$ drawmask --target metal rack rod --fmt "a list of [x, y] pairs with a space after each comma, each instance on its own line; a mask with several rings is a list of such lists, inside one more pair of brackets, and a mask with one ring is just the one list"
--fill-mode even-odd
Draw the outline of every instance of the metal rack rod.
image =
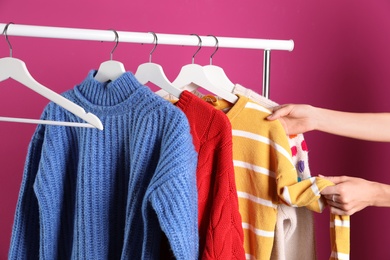
[[270, 95], [270, 59], [271, 51], [269, 50], [264, 50], [263, 63], [263, 82], [262, 95], [267, 98], [269, 99]]
[[[104, 30], [46, 26], [26, 25], [12, 23], [8, 26], [7, 33], [8, 36], [17, 36], [32, 37], [51, 38], [77, 40], [106, 41], [116, 41], [116, 36], [111, 29]], [[263, 86], [263, 94], [269, 95], [270, 50], [275, 50], [292, 51], [294, 48], [294, 40], [279, 40], [251, 38], [225, 37], [216, 36], [218, 39], [218, 46], [224, 48], [233, 48], [260, 49], [264, 50]], [[189, 46], [198, 46], [200, 40], [193, 35], [170, 34], [160, 33], [156, 33], [158, 36], [158, 44]], [[154, 44], [154, 36], [148, 32], [139, 32], [117, 31], [119, 42], [137, 43], [150, 44]], [[215, 47], [215, 39], [212, 37], [199, 35], [202, 41], [202, 46], [211, 47]], [[8, 23], [0, 23], [0, 32], [3, 32]]]
[[[115, 41], [115, 34], [109, 29], [105, 30], [73, 28], [29, 25], [10, 24], [6, 33], [10, 36], [16, 36], [35, 37], [50, 38], [99, 41]], [[259, 49], [292, 51], [294, 47], [294, 43], [293, 40], [279, 40], [265, 39], [249, 38], [221, 37], [217, 36], [219, 43], [219, 47], [235, 48]], [[155, 32], [158, 36], [158, 44], [198, 46], [198, 38], [193, 35], [167, 34]], [[117, 31], [119, 38], [119, 42], [139, 43], [152, 44], [154, 40], [154, 36], [150, 33], [146, 32], [139, 32]], [[215, 46], [215, 40], [213, 37], [205, 36], [200, 36], [202, 41], [202, 46], [206, 46], [211, 47]], [[0, 30], [2, 33], [7, 23], [0, 23]]]

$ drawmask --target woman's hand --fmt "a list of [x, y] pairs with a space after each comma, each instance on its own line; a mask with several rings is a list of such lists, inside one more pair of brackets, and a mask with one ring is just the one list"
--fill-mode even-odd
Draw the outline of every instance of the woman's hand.
[[314, 117], [315, 119], [315, 107], [308, 105], [303, 105], [287, 104], [285, 105], [281, 105], [273, 108], [273, 113], [266, 118], [269, 120], [274, 120], [279, 119], [288, 135], [300, 134], [314, 129], [315, 122]]
[[331, 213], [338, 215], [351, 215], [369, 206], [375, 206], [377, 197], [386, 195], [380, 193], [381, 189], [376, 186], [380, 183], [373, 182], [360, 178], [344, 176], [332, 177], [325, 177], [320, 175], [320, 177], [323, 177], [333, 182], [336, 185], [327, 187], [320, 193], [326, 198], [327, 203], [330, 207]]

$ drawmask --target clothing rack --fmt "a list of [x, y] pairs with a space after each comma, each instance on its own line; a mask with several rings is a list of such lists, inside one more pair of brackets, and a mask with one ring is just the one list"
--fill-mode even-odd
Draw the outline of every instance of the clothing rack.
[[[33, 37], [50, 38], [80, 40], [105, 41], [116, 41], [116, 36], [113, 30], [106, 30], [88, 29], [59, 27], [13, 24], [8, 25], [7, 36], [16, 36]], [[227, 48], [264, 49], [263, 64], [263, 84], [262, 95], [269, 99], [270, 85], [270, 60], [271, 50], [277, 50], [292, 51], [294, 47], [294, 40], [279, 40], [251, 38], [223, 37], [215, 36], [218, 40], [218, 47]], [[156, 33], [158, 36], [158, 44], [189, 46], [199, 46], [199, 39], [193, 35], [168, 34], [162, 33]], [[154, 44], [154, 37], [152, 33], [145, 32], [116, 31], [119, 42], [150, 44]], [[207, 36], [199, 36], [202, 42], [202, 46], [210, 47], [214, 47], [216, 44], [215, 38]], [[7, 23], [0, 23], [0, 32], [4, 32]]]

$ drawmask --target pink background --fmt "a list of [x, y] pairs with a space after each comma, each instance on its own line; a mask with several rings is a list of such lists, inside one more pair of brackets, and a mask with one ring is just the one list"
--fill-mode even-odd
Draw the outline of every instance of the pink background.
[[[390, 65], [390, 2], [385, 0], [369, 1], [315, 1], [303, 0], [289, 1], [229, 0], [167, 1], [73, 0], [63, 1], [41, 0], [34, 1], [2, 0], [0, 4], [0, 23], [9, 23], [99, 29], [181, 34], [192, 34], [294, 40], [296, 48], [291, 52], [274, 50], [271, 57], [271, 99], [279, 103], [305, 103], [339, 110], [369, 112], [390, 111]], [[59, 93], [69, 89], [83, 80], [91, 68], [97, 69], [101, 62], [109, 59], [109, 54], [113, 46], [112, 42], [102, 42], [44, 39], [10, 36], [14, 51], [14, 57], [22, 59], [36, 80]], [[390, 144], [372, 143], [313, 132], [305, 135], [310, 151], [310, 166], [313, 175], [350, 175], [390, 183], [389, 164]], [[13, 219], [28, 143], [36, 125], [0, 122], [0, 259], [6, 259]], [[390, 242], [389, 208], [368, 208], [352, 216], [351, 223], [351, 259], [390, 259]], [[221, 48], [214, 58], [214, 64], [221, 66], [232, 81], [261, 92], [262, 80], [262, 51]], [[0, 115], [38, 118], [47, 100], [16, 83], [10, 80], [0, 83]], [[160, 45], [156, 50], [152, 60], [162, 65], [169, 79], [173, 80], [182, 66], [189, 63], [197, 47], [166, 46]], [[113, 58], [122, 61], [126, 69], [134, 72], [139, 64], [147, 61], [152, 45], [120, 43]], [[315, 215], [319, 259], [329, 259], [329, 214], [327, 209], [324, 213]], [[204, 47], [194, 61], [205, 66], [213, 49]], [[0, 57], [9, 56], [8, 47], [4, 39], [0, 39]]]

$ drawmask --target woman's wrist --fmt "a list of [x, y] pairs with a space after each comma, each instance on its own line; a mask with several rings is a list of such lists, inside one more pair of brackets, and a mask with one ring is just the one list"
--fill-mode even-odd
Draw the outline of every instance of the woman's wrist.
[[312, 127], [311, 125], [312, 130], [322, 131], [326, 131], [326, 125], [327, 127], [326, 120], [326, 109], [321, 108], [313, 106], [311, 106], [309, 107], [310, 111], [311, 116], [312, 114], [312, 120], [311, 118]]
[[372, 187], [373, 193], [371, 201], [371, 206], [382, 207], [390, 207], [390, 187], [389, 185], [376, 182], [371, 182], [370, 184]]

